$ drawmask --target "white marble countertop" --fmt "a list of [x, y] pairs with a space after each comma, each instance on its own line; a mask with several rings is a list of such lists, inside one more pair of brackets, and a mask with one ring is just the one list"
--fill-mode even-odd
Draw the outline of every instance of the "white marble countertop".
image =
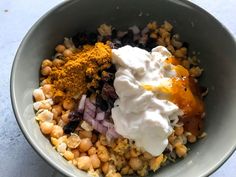
[[[12, 109], [10, 100], [9, 85], [11, 66], [17, 49], [21, 41], [26, 33], [32, 25], [41, 16], [47, 11], [64, 0], [16, 0], [12, 1], [6, 0], [0, 0], [0, 22], [1, 20], [0, 30], [0, 105], [0, 176], [5, 177], [59, 177], [58, 172], [48, 165], [31, 147], [25, 139], [16, 122]], [[235, 22], [236, 15], [235, 10], [236, 4], [236, 0], [229, 0], [225, 1], [219, 0], [212, 1], [208, 0], [192, 0], [192, 1], [205, 9], [212, 14], [228, 28], [236, 38], [236, 20]], [[224, 165], [217, 170], [211, 177], [236, 177], [236, 151]]]

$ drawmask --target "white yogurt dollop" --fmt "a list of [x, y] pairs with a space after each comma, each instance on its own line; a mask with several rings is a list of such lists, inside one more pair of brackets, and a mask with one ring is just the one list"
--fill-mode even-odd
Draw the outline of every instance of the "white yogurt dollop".
[[162, 93], [161, 88], [158, 93], [156, 92], [148, 91], [143, 88], [143, 85], [148, 85], [156, 87], [156, 86], [164, 84], [171, 84], [170, 79], [171, 77], [176, 75], [175, 71], [172, 69], [173, 65], [164, 62], [167, 58], [172, 56], [165, 47], [159, 46], [153, 49], [151, 53], [147, 52], [148, 51], [135, 47], [127, 46], [121, 48], [112, 50], [112, 62], [116, 65], [117, 69], [114, 82], [114, 86], [119, 97], [116, 101], [113, 109], [112, 110], [112, 116], [116, 131], [124, 137], [134, 140], [137, 145], [150, 153], [154, 156], [160, 155], [165, 149], [168, 144], [168, 137], [173, 130], [169, 120], [178, 120], [178, 116], [182, 114], [182, 111], [173, 103], [165, 99], [165, 93]]

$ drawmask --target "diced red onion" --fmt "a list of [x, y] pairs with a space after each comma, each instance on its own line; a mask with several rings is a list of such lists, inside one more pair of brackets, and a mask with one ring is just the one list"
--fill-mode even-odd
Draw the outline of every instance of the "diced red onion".
[[88, 114], [85, 112], [83, 116], [83, 119], [90, 124], [92, 124], [93, 120], [94, 120], [93, 117], [92, 117]]
[[86, 95], [82, 95], [81, 99], [80, 100], [78, 108], [78, 112], [83, 113], [84, 111], [85, 105]]
[[105, 127], [109, 128], [113, 128], [114, 127], [113, 123], [110, 122], [106, 120], [103, 120], [102, 123]]
[[85, 103], [84, 114], [89, 114], [93, 119], [95, 117], [96, 111], [96, 106], [92, 103], [90, 102], [88, 98], [86, 98]]
[[99, 121], [104, 120], [105, 116], [105, 112], [97, 112], [96, 117], [95, 119]]
[[107, 127], [104, 126], [97, 121], [95, 120], [93, 120], [92, 123], [92, 127], [100, 133], [102, 134], [106, 134], [107, 130]]

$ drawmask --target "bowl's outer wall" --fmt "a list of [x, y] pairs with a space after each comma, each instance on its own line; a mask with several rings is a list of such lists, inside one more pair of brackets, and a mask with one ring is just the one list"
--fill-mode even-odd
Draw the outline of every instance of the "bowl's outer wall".
[[190, 3], [179, 0], [159, 0], [155, 1], [151, 0], [140, 1], [134, 0], [101, 0], [99, 1], [87, 0], [67, 2], [52, 11], [35, 24], [22, 43], [17, 53], [13, 68], [11, 88], [13, 105], [17, 119], [23, 131], [27, 138], [36, 150], [52, 165], [68, 176], [88, 176], [65, 161], [52, 147], [48, 140], [42, 135], [34, 118], [34, 112], [32, 106], [32, 91], [39, 86], [39, 71], [41, 61], [45, 58], [50, 58], [53, 54], [55, 45], [62, 42], [64, 37], [69, 37], [80, 31], [86, 30], [95, 31], [98, 26], [103, 23], [111, 24], [120, 29], [125, 29], [132, 25], [138, 25], [143, 26], [151, 20], [156, 20], [160, 25], [165, 19], [173, 24], [175, 32], [179, 33], [183, 41], [189, 42], [190, 48], [200, 52], [201, 65], [205, 68], [201, 83], [209, 88], [209, 94], [206, 100], [206, 108], [207, 112], [206, 121], [206, 126], [207, 138], [200, 141], [194, 145], [186, 158], [174, 164], [172, 164], [160, 170], [158, 174], [153, 174], [150, 176], [169, 177], [174, 177], [205, 176], [214, 170], [232, 153], [236, 143], [236, 121], [235, 117], [236, 113], [236, 81], [235, 83], [236, 67], [236, 48], [234, 40], [224, 28], [215, 19], [205, 12]]

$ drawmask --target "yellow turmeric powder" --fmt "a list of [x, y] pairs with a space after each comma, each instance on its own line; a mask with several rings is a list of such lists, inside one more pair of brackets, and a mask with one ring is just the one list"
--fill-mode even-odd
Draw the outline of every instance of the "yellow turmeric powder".
[[98, 86], [98, 82], [100, 79], [98, 73], [107, 68], [111, 66], [111, 49], [108, 45], [98, 42], [94, 46], [88, 45], [84, 45], [82, 50], [68, 57], [65, 57], [65, 64], [61, 66], [57, 66], [52, 67], [52, 71], [48, 79], [51, 79], [52, 83], [56, 89], [64, 92], [66, 97], [70, 97], [79, 98], [86, 93], [88, 89], [92, 87], [97, 88]]

